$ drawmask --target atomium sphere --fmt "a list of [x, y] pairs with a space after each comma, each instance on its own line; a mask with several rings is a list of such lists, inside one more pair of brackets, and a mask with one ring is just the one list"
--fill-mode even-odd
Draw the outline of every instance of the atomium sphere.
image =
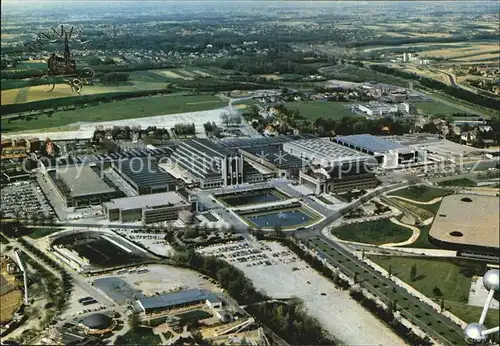
[[488, 290], [493, 290], [497, 293], [500, 289], [500, 270], [498, 269], [493, 269], [486, 272], [483, 277], [483, 283], [484, 287]]
[[476, 323], [472, 323], [467, 325], [464, 331], [466, 340], [473, 343], [481, 343], [486, 341], [487, 340], [487, 336], [482, 334], [486, 329], [482, 324]]

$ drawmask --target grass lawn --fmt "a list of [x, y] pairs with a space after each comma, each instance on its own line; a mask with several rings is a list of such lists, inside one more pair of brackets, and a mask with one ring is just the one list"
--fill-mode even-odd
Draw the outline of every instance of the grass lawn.
[[[442, 93], [432, 92], [425, 92], [428, 94], [437, 102], [441, 101], [448, 102], [467, 109], [470, 113], [490, 116], [494, 116], [497, 114], [494, 109], [484, 108], [475, 105], [452, 97]], [[464, 113], [464, 110], [460, 110], [459, 113]], [[418, 103], [417, 106], [418, 109]]]
[[418, 205], [408, 202], [395, 198], [393, 198], [392, 201], [397, 204], [405, 208], [419, 216], [422, 220], [425, 220], [434, 216], [435, 215], [431, 212], [423, 208], [421, 208], [421, 205]]
[[[471, 306], [463, 303], [445, 300], [445, 308], [458, 317], [468, 323], [477, 322], [479, 319], [482, 311], [482, 307], [475, 306]], [[500, 319], [499, 311], [491, 308], [488, 312], [485, 322], [485, 325], [490, 328], [499, 325]]]
[[419, 186], [414, 186], [394, 191], [389, 193], [389, 195], [399, 196], [405, 198], [422, 202], [427, 202], [437, 197], [441, 197], [453, 194], [453, 191], [444, 189], [439, 189], [426, 186], [422, 185], [417, 185]]
[[[478, 321], [482, 310], [481, 307], [467, 305], [468, 298], [472, 275], [482, 275], [485, 270], [485, 264], [478, 261], [459, 259], [450, 260], [437, 258], [429, 259], [402, 257], [396, 257], [371, 256], [369, 258], [387, 270], [391, 266], [392, 274], [409, 284], [427, 296], [438, 300], [439, 302], [443, 297], [445, 301], [445, 308], [463, 320], [469, 323]], [[498, 310], [490, 309], [486, 321], [486, 326], [494, 326], [499, 324], [499, 317]], [[412, 264], [416, 264], [417, 274], [417, 281], [411, 282], [410, 278], [410, 272]], [[436, 295], [434, 291], [434, 287], [438, 287], [442, 291], [442, 296]]]
[[378, 245], [388, 243], [405, 241], [411, 237], [412, 231], [405, 227], [395, 224], [388, 219], [387, 219], [368, 222], [356, 223], [335, 228], [332, 229], [332, 234], [343, 240], [350, 241], [373, 244]]
[[416, 108], [422, 110], [424, 114], [431, 115], [446, 115], [456, 113], [465, 113], [465, 111], [459, 108], [454, 107], [447, 104], [442, 103], [438, 101], [430, 101], [426, 102], [420, 102], [416, 103]]
[[428, 235], [431, 227], [431, 225], [427, 225], [425, 226], [419, 227], [420, 231], [420, 235], [419, 236], [415, 242], [409, 245], [403, 246], [405, 247], [416, 248], [433, 249], [437, 249], [437, 247], [430, 243]]
[[469, 179], [465, 178], [460, 178], [462, 179], [457, 179], [449, 180], [438, 182], [438, 185], [443, 186], [450, 186], [469, 187], [476, 187], [477, 185], [477, 183]]
[[137, 327], [130, 330], [123, 335], [117, 337], [115, 344], [120, 345], [161, 345], [162, 343], [160, 336], [153, 334], [152, 328], [141, 327]]
[[[459, 259], [437, 258], [393, 257], [379, 256], [372, 256], [369, 258], [387, 270], [391, 267], [392, 274], [409, 284], [430, 298], [442, 299], [463, 303], [467, 303], [471, 282], [472, 275], [482, 275], [485, 271], [485, 263], [478, 261]], [[416, 265], [416, 280], [412, 282], [410, 278], [410, 273], [412, 265]], [[434, 288], [438, 287], [439, 291]]]
[[32, 228], [30, 229], [34, 231], [32, 233], [28, 234], [29, 237], [33, 239], [38, 239], [44, 237], [48, 235], [56, 232], [62, 230], [61, 228]]
[[2, 119], [1, 126], [3, 132], [22, 131], [33, 129], [48, 128], [66, 125], [77, 122], [94, 122], [137, 118], [179, 113], [200, 111], [214, 109], [227, 105], [227, 103], [222, 101], [218, 97], [209, 95], [189, 96], [181, 96], [172, 94], [167, 96], [159, 96], [138, 98], [100, 104], [100, 105], [83, 108], [79, 108], [72, 110], [55, 112], [52, 116], [46, 115], [40, 115], [28, 121], [19, 119], [9, 121]]
[[293, 108], [298, 109], [300, 116], [301, 116], [308, 120], [314, 120], [321, 117], [326, 118], [331, 118], [336, 119], [341, 118], [345, 116], [353, 116], [357, 115], [346, 108], [348, 104], [347, 102], [340, 102], [308, 101], [300, 101], [298, 102], [289, 102], [284, 105], [288, 108]]

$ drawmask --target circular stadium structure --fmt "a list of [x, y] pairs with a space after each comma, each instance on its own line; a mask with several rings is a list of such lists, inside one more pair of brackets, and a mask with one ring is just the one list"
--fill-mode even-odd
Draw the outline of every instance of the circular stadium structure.
[[96, 313], [87, 316], [82, 319], [80, 323], [87, 329], [87, 334], [101, 334], [110, 331], [114, 328], [115, 324], [112, 318], [105, 314], [100, 313]]

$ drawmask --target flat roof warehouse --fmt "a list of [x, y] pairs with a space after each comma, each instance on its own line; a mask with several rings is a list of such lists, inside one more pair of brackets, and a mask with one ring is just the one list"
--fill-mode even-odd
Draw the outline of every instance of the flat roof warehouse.
[[163, 206], [169, 203], [173, 205], [185, 204], [187, 203], [183, 196], [182, 196], [176, 192], [172, 191], [170, 192], [158, 193], [131, 197], [127, 197], [114, 199], [109, 202], [104, 203], [105, 206], [110, 209], [118, 208], [119, 209], [126, 210], [142, 208], [153, 208], [159, 206]]
[[69, 197], [79, 197], [98, 194], [112, 193], [116, 191], [103, 181], [95, 171], [90, 166], [68, 166], [62, 170], [58, 170], [57, 173], [68, 188], [70, 192]]
[[137, 302], [140, 309], [145, 312], [155, 310], [166, 309], [182, 305], [190, 304], [201, 301], [208, 301], [212, 303], [220, 302], [221, 300], [211, 292], [207, 290], [195, 289], [190, 289], [188, 290], [179, 291], [161, 295], [141, 298]]
[[117, 169], [127, 176], [136, 184], [138, 189], [150, 188], [159, 186], [177, 184], [177, 179], [159, 167], [155, 160], [145, 157], [135, 157], [130, 159], [120, 159], [117, 163]]

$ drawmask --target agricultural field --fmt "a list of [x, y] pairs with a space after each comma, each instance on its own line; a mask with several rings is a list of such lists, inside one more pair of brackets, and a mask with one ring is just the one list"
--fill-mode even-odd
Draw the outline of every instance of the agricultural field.
[[137, 98], [113, 102], [105, 103], [95, 106], [65, 111], [58, 111], [51, 115], [48, 114], [40, 115], [30, 120], [16, 119], [10, 120], [6, 119], [2, 119], [1, 126], [3, 132], [25, 131], [35, 129], [43, 129], [63, 126], [79, 122], [93, 122], [128, 119], [154, 116], [159, 115], [193, 112], [205, 110], [216, 109], [228, 105], [218, 97], [209, 95], [189, 96], [184, 96], [171, 94], [164, 96], [156, 96]]
[[177, 69], [172, 69], [150, 70], [151, 72], [164, 77], [175, 80], [175, 79], [192, 80], [198, 78], [202, 78], [213, 77], [213, 74], [203, 70], [199, 68], [194, 69], [182, 68]]
[[496, 60], [498, 61], [500, 56], [500, 52], [496, 50], [496, 52], [482, 54], [471, 56], [459, 58], [454, 59], [454, 60], [459, 61], [471, 61]]
[[[102, 94], [116, 92], [130, 92], [144, 90], [159, 90], [164, 89], [177, 80], [192, 80], [198, 78], [209, 78], [217, 75], [213, 72], [199, 68], [193, 69], [186, 69], [152, 70], [131, 71], [128, 81], [110, 85], [101, 84], [93, 85], [84, 85], [80, 95], [87, 95]], [[48, 92], [52, 86], [47, 79], [45, 84], [33, 86], [28, 86], [30, 81], [25, 79], [12, 82], [11, 80], [2, 80], [8, 83], [21, 86], [15, 88], [1, 91], [1, 95], [2, 105], [38, 101], [56, 98], [71, 97], [77, 95], [67, 83], [58, 83], [53, 91]], [[18, 66], [19, 67], [28, 69], [38, 69], [47, 64], [43, 62], [31, 61]]]
[[465, 55], [479, 55], [494, 52], [498, 52], [498, 44], [490, 43], [492, 44], [484, 44], [470, 43], [465, 45], [456, 47], [450, 45], [450, 48], [433, 50], [424, 51], [419, 54], [423, 57], [434, 58], [441, 58], [450, 59], [459, 58]]
[[382, 220], [372, 221], [369, 222], [355, 223], [343, 226], [333, 228], [331, 231], [333, 235], [343, 240], [378, 245], [389, 243], [396, 243], [405, 241], [409, 239], [413, 232], [408, 228], [396, 224], [387, 219]]
[[[68, 97], [73, 97], [77, 95], [68, 84], [56, 84], [53, 91], [47, 92], [51, 89], [51, 85], [42, 85], [5, 90], [1, 90], [2, 105], [17, 103], [31, 102], [50, 99]], [[85, 85], [80, 94], [83, 95], [87, 95], [102, 94], [116, 92], [127, 92], [143, 90], [157, 90], [164, 89], [169, 85], [166, 83], [131, 82], [130, 83], [119, 85]], [[4, 93], [7, 96], [4, 100]]]
[[281, 78], [280, 76], [273, 74], [265, 74], [261, 75], [257, 75], [260, 77], [267, 78], [265, 79], [272, 80], [280, 80]]
[[[462, 318], [467, 322], [478, 321], [477, 311], [474, 315], [468, 315], [463, 311], [479, 309], [479, 315], [481, 307], [468, 307], [467, 303], [473, 275], [483, 275], [485, 271], [485, 264], [479, 261], [437, 258], [430, 258], [400, 257], [370, 256], [370, 259], [388, 271], [390, 266], [393, 275], [404, 281], [425, 295], [438, 301], [445, 299], [445, 307], [449, 308], [451, 312]], [[498, 311], [490, 310], [488, 316], [488, 322], [498, 323]], [[415, 265], [416, 273], [412, 281], [411, 272], [411, 267]]]
[[0, 98], [1, 100], [1, 104], [3, 105], [10, 104], [14, 104], [16, 101], [17, 96], [19, 92], [19, 89], [10, 89], [8, 90], [3, 90], [2, 89]]
[[324, 118], [338, 119], [347, 116], [354, 116], [355, 114], [350, 111], [347, 107], [348, 103], [344, 102], [340, 102], [308, 101], [300, 101], [298, 102], [289, 102], [284, 105], [288, 108], [296, 108], [299, 112], [300, 116], [308, 120], [314, 120], [321, 117]]

